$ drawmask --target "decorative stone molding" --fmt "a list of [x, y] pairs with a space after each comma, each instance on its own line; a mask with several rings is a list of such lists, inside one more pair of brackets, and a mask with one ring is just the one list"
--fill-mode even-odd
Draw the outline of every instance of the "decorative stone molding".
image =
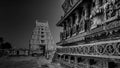
[[120, 59], [118, 56], [120, 56], [120, 40], [118, 41], [119, 40], [115, 41], [109, 41], [103, 42], [99, 43], [101, 42], [97, 43], [90, 44], [75, 46], [71, 47], [67, 47], [59, 48], [57, 49], [57, 53], [66, 54], [75, 55], [90, 56], [98, 57], [109, 58], [113, 58]]

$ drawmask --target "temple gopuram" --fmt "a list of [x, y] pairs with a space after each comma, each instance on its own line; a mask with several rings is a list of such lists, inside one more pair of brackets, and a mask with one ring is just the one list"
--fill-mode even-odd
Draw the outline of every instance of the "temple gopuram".
[[52, 37], [49, 25], [50, 24], [46, 21], [41, 22], [40, 19], [36, 19], [36, 20], [35, 24], [36, 22], [35, 27], [32, 33], [32, 38], [31, 38], [29, 47], [30, 49], [30, 55], [35, 56], [43, 56], [47, 58], [50, 58], [51, 60], [53, 53], [54, 55], [55, 47], [53, 37]]
[[64, 13], [64, 14], [56, 25], [63, 28], [63, 30], [64, 31], [60, 32], [60, 42], [57, 43], [57, 47], [58, 46], [55, 53], [53, 61], [58, 62], [66, 68], [120, 68], [120, 21], [120, 0], [65, 0], [62, 6]]

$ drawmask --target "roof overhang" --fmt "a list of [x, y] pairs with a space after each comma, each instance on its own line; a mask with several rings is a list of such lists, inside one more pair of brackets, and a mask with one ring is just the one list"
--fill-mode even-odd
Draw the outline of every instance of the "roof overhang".
[[61, 26], [62, 27], [63, 26], [62, 23], [74, 10], [84, 1], [82, 0], [78, 1], [66, 14], [62, 17], [61, 16], [61, 20], [55, 25], [57, 26]]

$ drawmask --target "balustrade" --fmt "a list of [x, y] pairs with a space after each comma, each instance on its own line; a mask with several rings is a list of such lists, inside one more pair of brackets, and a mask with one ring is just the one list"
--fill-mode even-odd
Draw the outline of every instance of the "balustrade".
[[65, 49], [64, 51], [62, 47], [61, 49], [63, 50], [59, 50], [62, 51], [57, 53], [61, 53], [66, 54], [77, 55], [90, 56], [100, 57], [104, 57], [111, 58], [109, 56], [113, 57], [114, 58], [118, 58], [120, 57], [116, 57], [120, 55], [120, 42], [112, 41], [114, 42], [107, 43], [103, 42], [100, 44], [101, 43], [97, 44], [99, 43], [89, 44], [91, 45], [88, 44], [75, 47], [69, 48], [71, 47], [67, 48], [68, 47], [64, 48], [67, 49], [69, 50], [65, 52]]
[[97, 68], [103, 68], [101, 67], [106, 68], [107, 68], [107, 62], [103, 60], [90, 58], [85, 57], [81, 57], [70, 55], [61, 55], [65, 57], [65, 60], [62, 59], [56, 60], [63, 65], [69, 66], [70, 68], [73, 67], [77, 68], [76, 67], [78, 68], [81, 67], [90, 68], [88, 67]]

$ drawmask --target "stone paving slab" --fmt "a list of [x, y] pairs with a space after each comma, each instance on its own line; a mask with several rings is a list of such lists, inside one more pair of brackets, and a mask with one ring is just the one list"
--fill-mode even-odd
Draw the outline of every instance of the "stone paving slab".
[[[55, 63], [51, 63], [51, 60], [48, 60], [43, 57], [41, 57], [37, 58], [38, 61], [37, 62], [40, 68], [41, 67], [42, 68], [42, 65], [47, 65], [48, 67], [49, 68], [63, 68], [63, 67], [59, 65], [61, 64]], [[47, 67], [46, 66], [46, 68], [47, 68]]]
[[62, 67], [56, 63], [51, 63], [51, 61], [46, 59], [43, 57], [4, 57], [0, 58], [0, 68], [64, 68]]

